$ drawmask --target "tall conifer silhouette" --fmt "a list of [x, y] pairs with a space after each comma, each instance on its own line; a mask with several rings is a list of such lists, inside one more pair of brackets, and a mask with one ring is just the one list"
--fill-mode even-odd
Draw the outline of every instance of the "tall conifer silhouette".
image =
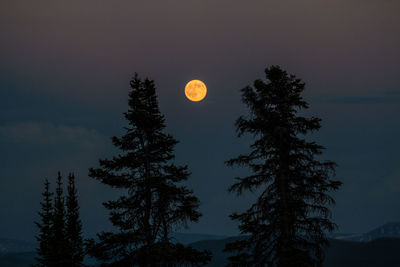
[[78, 198], [77, 194], [77, 190], [75, 184], [75, 175], [71, 172], [68, 177], [68, 182], [66, 204], [66, 229], [65, 229], [68, 247], [68, 250], [64, 252], [67, 254], [68, 266], [82, 266], [84, 255], [83, 249], [82, 228], [82, 224], [80, 219]]
[[252, 266], [287, 267], [322, 266], [323, 258], [323, 248], [328, 242], [324, 232], [334, 230], [335, 224], [330, 221], [330, 212], [327, 206], [336, 202], [327, 192], [340, 188], [341, 182], [330, 179], [334, 174], [335, 163], [330, 161], [322, 161], [317, 157], [322, 153], [323, 147], [305, 138], [306, 133], [317, 131], [320, 127], [320, 118], [308, 118], [297, 115], [299, 110], [308, 108], [308, 103], [304, 101], [300, 95], [306, 85], [276, 65], [265, 70], [267, 82], [256, 80], [253, 87], [248, 86], [242, 89], [242, 100], [249, 108], [251, 114], [237, 118], [236, 124], [238, 135], [251, 134], [255, 140], [250, 146], [251, 151], [228, 161], [229, 166], [236, 165], [249, 167], [251, 171], [250, 176], [237, 178], [237, 182], [230, 187], [230, 191], [240, 195], [245, 191], [252, 191], [258, 194], [257, 199], [246, 212], [231, 215], [231, 218], [240, 222], [239, 230], [244, 234], [250, 234], [249, 238], [228, 244], [226, 250], [237, 253], [230, 260], [229, 266]]
[[51, 266], [68, 266], [67, 252], [68, 250], [68, 243], [66, 235], [65, 221], [66, 217], [65, 204], [62, 185], [62, 177], [60, 172], [58, 172], [57, 181], [57, 185], [56, 192], [54, 200], [54, 204], [53, 223], [51, 231], [52, 237], [50, 252], [51, 254]]
[[199, 202], [192, 192], [181, 183], [188, 179], [189, 175], [187, 166], [179, 166], [174, 164], [174, 147], [178, 142], [170, 135], [165, 133], [165, 119], [159, 110], [154, 81], [147, 79], [141, 80], [136, 73], [130, 83], [132, 89], [129, 94], [129, 110], [123, 114], [128, 122], [123, 137], [112, 137], [113, 144], [120, 150], [120, 154], [111, 159], [99, 160], [100, 168], [93, 168], [89, 170], [89, 176], [114, 188], [120, 189], [123, 194], [118, 199], [105, 202], [104, 206], [110, 211], [110, 221], [117, 228], [117, 232], [103, 232], [98, 235], [99, 242], [92, 240], [88, 242], [88, 253], [103, 262], [103, 266], [177, 266], [188, 264], [199, 266], [207, 262], [210, 258], [209, 253], [196, 251], [190, 247], [172, 243], [168, 235], [174, 230], [190, 221], [196, 222], [201, 215], [198, 210]]
[[38, 256], [35, 260], [39, 263], [33, 266], [82, 266], [84, 256], [82, 234], [82, 224], [79, 215], [79, 205], [77, 197], [77, 190], [75, 184], [75, 177], [73, 173], [69, 174], [67, 190], [67, 197], [65, 198], [63, 194], [62, 177], [58, 171], [56, 194], [51, 193], [49, 188], [51, 183], [46, 179], [44, 185], [45, 189], [42, 194], [43, 200], [41, 203], [41, 210], [39, 214], [41, 221], [35, 223], [39, 229], [39, 235], [36, 237], [39, 242], [39, 247], [37, 248]]
[[44, 185], [44, 191], [42, 194], [44, 200], [40, 203], [41, 207], [41, 211], [39, 213], [40, 218], [41, 222], [34, 222], [39, 229], [39, 233], [36, 238], [39, 243], [37, 250], [37, 255], [36, 259], [39, 264], [38, 266], [50, 266], [50, 256], [52, 237], [52, 231], [51, 233], [53, 218], [53, 206], [52, 202], [53, 198], [53, 193], [50, 192], [50, 183], [46, 178]]

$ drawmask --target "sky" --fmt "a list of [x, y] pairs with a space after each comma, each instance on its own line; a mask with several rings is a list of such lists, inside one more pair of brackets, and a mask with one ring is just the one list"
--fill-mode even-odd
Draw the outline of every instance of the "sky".
[[[256, 196], [250, 194], [240, 198], [226, 192], [236, 175], [245, 174], [248, 170], [227, 168], [223, 162], [249, 149], [250, 137], [236, 138], [234, 119], [248, 111], [240, 98], [239, 90], [257, 79], [265, 79], [264, 68], [276, 64], [306, 82], [304, 97], [311, 105], [306, 115], [321, 117], [322, 129], [310, 136], [326, 148], [322, 158], [337, 162], [337, 178], [344, 183], [341, 189], [333, 194], [337, 202], [333, 209], [333, 221], [339, 225], [339, 232], [363, 233], [390, 221], [400, 221], [400, 118], [400, 16], [400, 2], [393, 0], [331, 0], [197, 1], [121, 1], [90, 0], [84, 1], [1, 0], [0, 5], [0, 152], [0, 237], [33, 240], [37, 230], [33, 222], [37, 218], [45, 177], [54, 183], [58, 171], [76, 173], [85, 237], [92, 237], [99, 231], [112, 229], [101, 202], [118, 197], [119, 193], [88, 177], [88, 168], [98, 166], [98, 159], [111, 157], [119, 152], [111, 145], [111, 137], [123, 135], [125, 123], [122, 113], [126, 111], [130, 80], [135, 72], [155, 80], [161, 112], [166, 116], [167, 131], [180, 141], [176, 148], [176, 163], [188, 165], [192, 174], [187, 184], [201, 201], [200, 210], [203, 214], [199, 222], [181, 231], [185, 232], [230, 235], [238, 234], [237, 225], [227, 217], [231, 212], [245, 210]], [[202, 102], [194, 103], [185, 98], [184, 86], [191, 79], [200, 79], [208, 86], [208, 94]]]

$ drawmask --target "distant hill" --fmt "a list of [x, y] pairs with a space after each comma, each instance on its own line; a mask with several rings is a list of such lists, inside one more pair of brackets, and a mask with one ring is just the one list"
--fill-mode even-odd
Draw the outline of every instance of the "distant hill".
[[400, 267], [400, 261], [399, 253], [400, 247], [400, 239], [396, 238], [384, 238], [380, 239], [377, 239], [370, 242], [356, 242], [336, 240], [331, 240], [331, 244], [327, 251], [326, 259], [324, 265], [326, 267], [379, 267]]
[[[363, 243], [330, 239], [331, 245], [326, 252], [326, 259], [324, 263], [324, 267], [400, 267], [400, 258], [398, 255], [400, 247], [400, 239], [385, 238]], [[212, 267], [223, 266], [227, 263], [226, 257], [230, 254], [223, 252], [226, 243], [236, 240], [241, 237], [232, 237], [224, 240], [208, 240], [196, 242], [192, 244], [193, 247], [200, 250], [209, 249], [213, 254], [213, 259], [208, 266]]]
[[375, 240], [381, 238], [400, 238], [400, 222], [389, 222], [366, 233], [362, 234], [335, 234], [330, 236], [331, 238], [350, 241], [363, 242], [367, 242]]
[[219, 235], [199, 234], [193, 233], [195, 234], [187, 233], [172, 233], [171, 236], [173, 242], [181, 243], [186, 245], [192, 243], [203, 240], [219, 240], [228, 238], [228, 236]]
[[[399, 255], [400, 249], [400, 222], [392, 222], [384, 225], [364, 234], [346, 234], [338, 233], [331, 235], [330, 241], [331, 245], [326, 252], [326, 260], [323, 267], [400, 267], [400, 259]], [[227, 243], [244, 237], [230, 237], [215, 235], [173, 233], [171, 236], [175, 242], [179, 242], [185, 244], [190, 244], [195, 248], [200, 250], [209, 249], [213, 254], [213, 258], [208, 266], [224, 266], [226, 262], [227, 253], [222, 251]], [[35, 263], [35, 243], [18, 240], [8, 239], [0, 239], [0, 266], [9, 267], [29, 266], [31, 264]], [[93, 266], [93, 260], [88, 259], [87, 263]]]
[[[323, 267], [400, 267], [400, 258], [398, 254], [400, 247], [400, 239], [394, 239], [386, 238], [363, 243], [338, 240], [331, 240], [331, 245], [327, 250], [326, 259]], [[227, 254], [222, 251], [226, 243], [237, 239], [239, 237], [233, 237], [221, 240], [205, 240], [196, 242], [192, 244], [193, 247], [200, 250], [207, 249], [213, 252], [213, 258], [208, 267], [220, 267], [225, 266]], [[5, 267], [17, 267], [28, 266], [31, 264], [35, 263], [34, 258], [36, 254], [34, 252], [26, 253], [14, 253], [0, 254], [0, 266]]]

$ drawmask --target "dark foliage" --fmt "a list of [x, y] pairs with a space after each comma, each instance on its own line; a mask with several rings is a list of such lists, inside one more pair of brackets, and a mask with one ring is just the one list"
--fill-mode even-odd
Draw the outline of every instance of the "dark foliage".
[[[355, 242], [331, 239], [329, 240], [330, 244], [324, 251], [326, 255], [323, 265], [325, 267], [400, 267], [400, 257], [398, 257], [398, 253], [400, 245], [400, 238], [392, 239], [387, 238], [385, 239], [380, 239], [369, 242]], [[243, 237], [232, 237], [222, 240], [205, 240], [196, 242], [191, 245], [198, 250], [208, 249], [213, 253], [213, 257], [206, 267], [218, 267], [225, 266], [228, 262], [227, 258], [233, 253], [223, 252], [226, 243], [230, 243], [237, 240], [243, 239]], [[246, 265], [238, 265], [242, 267]], [[254, 267], [258, 265], [250, 265]]]
[[44, 185], [44, 192], [42, 193], [43, 199], [41, 203], [41, 210], [39, 214], [41, 222], [34, 222], [39, 229], [39, 233], [36, 238], [39, 243], [39, 247], [37, 249], [37, 255], [36, 259], [40, 266], [50, 266], [50, 253], [51, 243], [52, 239], [51, 234], [53, 211], [52, 199], [53, 193], [51, 193], [49, 189], [50, 185], [49, 181], [46, 178]]
[[298, 111], [308, 108], [308, 103], [304, 101], [300, 95], [306, 85], [299, 79], [289, 74], [276, 65], [265, 70], [268, 83], [256, 79], [253, 87], [248, 86], [242, 89], [242, 100], [249, 107], [250, 113], [249, 117], [240, 116], [236, 122], [238, 136], [248, 133], [256, 139], [250, 146], [251, 151], [228, 161], [229, 166], [236, 165], [249, 167], [252, 175], [237, 178], [237, 182], [230, 187], [230, 191], [239, 195], [246, 191], [257, 192], [258, 198], [246, 212], [232, 214], [231, 218], [240, 222], [239, 230], [244, 234], [250, 234], [249, 238], [228, 244], [225, 250], [237, 253], [230, 260], [229, 266], [274, 266], [281, 267], [322, 266], [324, 256], [323, 249], [328, 243], [325, 232], [332, 230], [337, 226], [330, 221], [330, 211], [327, 206], [335, 203], [334, 199], [326, 192], [339, 189], [341, 182], [330, 179], [334, 174], [335, 163], [330, 161], [321, 161], [317, 158], [324, 148], [316, 143], [305, 139], [305, 135], [320, 128], [320, 119], [315, 117], [307, 118], [297, 115]]
[[68, 261], [66, 252], [68, 248], [68, 243], [66, 235], [65, 221], [66, 215], [62, 184], [62, 177], [59, 171], [57, 179], [57, 186], [54, 201], [53, 223], [51, 230], [51, 240], [50, 255], [51, 253], [50, 262], [50, 266], [68, 266]]
[[54, 204], [52, 203], [54, 194], [49, 191], [49, 183], [47, 179], [45, 182], [45, 190], [43, 194], [43, 202], [41, 202], [41, 210], [39, 213], [41, 223], [35, 222], [40, 232], [36, 239], [39, 241], [39, 247], [37, 248], [38, 256], [36, 259], [38, 263], [36, 266], [82, 266], [84, 254], [83, 250], [82, 227], [79, 215], [79, 206], [77, 198], [77, 190], [75, 186], [75, 178], [73, 174], [69, 174], [68, 187], [68, 194], [65, 202], [63, 194], [62, 181], [61, 173], [58, 172], [56, 193], [54, 197]]
[[66, 235], [68, 247], [66, 252], [67, 256], [68, 266], [82, 266], [84, 255], [83, 249], [82, 228], [82, 224], [80, 219], [79, 210], [79, 205], [77, 195], [77, 190], [75, 184], [75, 177], [72, 172], [68, 177], [68, 183], [66, 203], [66, 208], [67, 212], [66, 217]]
[[128, 123], [125, 136], [112, 138], [113, 143], [122, 153], [110, 159], [100, 160], [100, 168], [89, 169], [89, 176], [114, 188], [120, 189], [123, 194], [118, 199], [106, 202], [104, 206], [110, 211], [110, 221], [119, 230], [115, 233], [105, 232], [98, 234], [99, 241], [89, 240], [87, 244], [89, 254], [103, 262], [103, 266], [179, 266], [184, 263], [189, 265], [199, 266], [207, 262], [210, 258], [209, 253], [196, 251], [189, 247], [177, 244], [172, 244], [169, 239], [169, 235], [175, 228], [186, 225], [188, 221], [197, 221], [201, 215], [198, 211], [199, 202], [192, 192], [180, 183], [188, 179], [189, 174], [187, 166], [178, 166], [173, 163], [174, 157], [173, 150], [177, 142], [171, 135], [164, 133], [165, 123], [164, 117], [159, 110], [154, 82], [146, 78], [141, 81], [136, 73], [130, 84], [132, 89], [129, 94], [129, 109], [124, 115]]

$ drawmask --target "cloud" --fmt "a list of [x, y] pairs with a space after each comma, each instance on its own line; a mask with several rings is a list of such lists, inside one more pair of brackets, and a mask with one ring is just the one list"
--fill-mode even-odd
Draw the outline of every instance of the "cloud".
[[383, 93], [387, 96], [392, 97], [400, 97], [400, 90], [391, 90], [390, 91], [386, 91]]
[[35, 144], [43, 146], [52, 145], [65, 145], [82, 146], [82, 148], [97, 148], [104, 145], [106, 138], [94, 130], [76, 126], [57, 125], [57, 126], [49, 123], [33, 122], [25, 122], [23, 123], [19, 123], [0, 126], [0, 137], [3, 142], [14, 143], [18, 144], [27, 143]]
[[387, 191], [394, 193], [400, 193], [400, 169], [397, 169], [388, 176], [385, 180], [385, 187]]
[[392, 90], [394, 91], [384, 91], [379, 93], [359, 95], [347, 95], [337, 96], [315, 97], [310, 98], [316, 102], [318, 102], [333, 104], [391, 104], [400, 103], [400, 91]]

